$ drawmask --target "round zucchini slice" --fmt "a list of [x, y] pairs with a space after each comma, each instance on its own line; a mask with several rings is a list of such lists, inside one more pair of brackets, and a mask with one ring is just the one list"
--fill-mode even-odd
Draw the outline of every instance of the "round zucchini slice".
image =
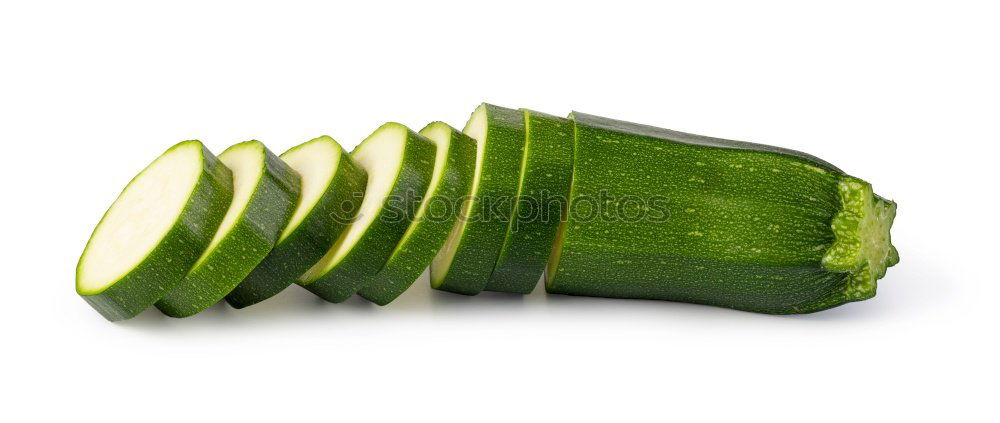
[[357, 217], [321, 259], [299, 278], [299, 284], [327, 301], [340, 303], [353, 295], [370, 281], [388, 260], [398, 242], [408, 228], [432, 177], [435, 159], [435, 144], [398, 123], [387, 123], [378, 128], [351, 153], [351, 157], [368, 173], [367, 187]]
[[228, 207], [233, 195], [232, 176], [230, 171], [198, 141], [184, 141], [173, 146], [132, 179], [99, 222], [82, 254], [77, 267], [76, 290], [87, 302], [108, 320], [121, 320], [133, 317], [152, 305], [182, 280], [210, 242]]
[[432, 288], [468, 295], [477, 294], [485, 288], [490, 277], [504, 241], [517, 191], [525, 138], [523, 116], [521, 112], [483, 103], [472, 115], [463, 132], [477, 141], [476, 169], [470, 194], [444, 245], [432, 261], [430, 273]]
[[281, 232], [273, 249], [226, 297], [226, 301], [235, 308], [243, 308], [272, 297], [293, 283], [318, 260], [334, 243], [354, 217], [364, 193], [367, 176], [365, 170], [359, 167], [333, 138], [323, 136], [294, 147], [279, 157], [301, 176], [301, 194], [289, 221]]
[[206, 309], [221, 300], [254, 269], [271, 250], [290, 217], [300, 194], [300, 177], [295, 171], [258, 141], [247, 141], [232, 146], [217, 156], [233, 173], [233, 200], [210, 244], [184, 279], [154, 305], [165, 314], [172, 317], [187, 317]]
[[411, 224], [385, 264], [368, 284], [357, 293], [368, 300], [380, 305], [386, 305], [405, 292], [427, 267], [446, 240], [464, 200], [469, 192], [475, 170], [476, 154], [476, 141], [443, 122], [433, 122], [418, 132], [436, 144], [436, 154], [433, 173], [426, 192]]
[[524, 114], [526, 139], [516, 202], [504, 243], [490, 279], [485, 290], [526, 294], [531, 292], [541, 278], [563, 211], [567, 206], [567, 197], [572, 176], [573, 136], [573, 123], [566, 119], [528, 110], [522, 110]]

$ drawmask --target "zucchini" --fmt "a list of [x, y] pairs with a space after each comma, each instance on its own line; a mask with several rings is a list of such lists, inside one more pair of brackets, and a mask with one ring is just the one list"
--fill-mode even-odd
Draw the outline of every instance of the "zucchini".
[[98, 223], [78, 262], [76, 277], [76, 290], [88, 303], [107, 319], [114, 321], [133, 317], [153, 304], [178, 283], [197, 260], [211, 240], [233, 196], [232, 173], [198, 141], [184, 141], [171, 147], [132, 179]]
[[258, 141], [247, 141], [232, 146], [218, 156], [219, 160], [233, 172], [233, 199], [219, 227], [209, 245], [183, 280], [154, 304], [165, 314], [174, 317], [186, 317], [206, 309], [221, 300], [254, 269], [270, 251], [289, 219], [300, 194], [300, 179], [297, 173]]
[[427, 188], [433, 172], [435, 156], [435, 144], [399, 123], [386, 123], [371, 134], [351, 153], [352, 159], [368, 173], [367, 187], [356, 218], [322, 257], [298, 279], [298, 284], [329, 302], [341, 302], [353, 295], [370, 281], [391, 255], [397, 243], [406, 231]]
[[241, 308], [257, 303], [273, 296], [292, 284], [318, 260], [334, 243], [357, 213], [367, 179], [367, 173], [356, 164], [335, 140], [326, 135], [291, 148], [279, 157], [301, 176], [301, 194], [291, 217], [279, 236], [274, 248], [225, 299], [234, 307]]
[[445, 241], [457, 217], [457, 213], [470, 189], [475, 170], [476, 152], [476, 141], [442, 122], [433, 122], [418, 132], [436, 145], [436, 154], [432, 176], [426, 192], [410, 225], [386, 262], [367, 285], [357, 293], [364, 298], [379, 305], [388, 304], [404, 292], [424, 271]]
[[547, 269], [546, 288], [549, 293], [611, 297], [656, 299], [699, 303], [757, 312], [779, 314], [812, 312], [875, 296], [876, 282], [900, 258], [889, 237], [896, 204], [873, 194], [870, 185], [811, 155], [775, 147], [699, 136], [573, 112], [575, 143], [571, 199], [566, 221], [561, 224]]
[[810, 313], [875, 296], [878, 282], [900, 258], [890, 236], [897, 204], [874, 193], [870, 184], [814, 156], [782, 148], [701, 136], [574, 112], [566, 119], [524, 109], [518, 111], [483, 103], [475, 110], [462, 132], [436, 121], [417, 133], [396, 122], [380, 126], [349, 155], [331, 137], [318, 137], [275, 156], [256, 140], [233, 145], [217, 158], [198, 141], [179, 142], [151, 163], [128, 184], [97, 225], [77, 264], [76, 292], [108, 320], [127, 319], [154, 305], [169, 316], [184, 317], [200, 312], [223, 298], [237, 309], [255, 304], [296, 283], [329, 302], [342, 302], [355, 293], [382, 306], [402, 295], [429, 265], [432, 288], [469, 295], [490, 291], [530, 293], [542, 275], [547, 293], [689, 302], [770, 314]]
[[526, 136], [517, 195], [506, 236], [486, 290], [526, 294], [532, 291], [542, 275], [562, 213], [565, 208], [572, 171], [573, 130], [571, 122], [566, 119], [523, 109]]
[[430, 274], [432, 288], [468, 295], [477, 294], [485, 288], [492, 273], [506, 234], [518, 186], [522, 155], [524, 146], [524, 120], [521, 112], [484, 103], [475, 110], [463, 131], [477, 141], [476, 169], [470, 194], [445, 244], [432, 260]]

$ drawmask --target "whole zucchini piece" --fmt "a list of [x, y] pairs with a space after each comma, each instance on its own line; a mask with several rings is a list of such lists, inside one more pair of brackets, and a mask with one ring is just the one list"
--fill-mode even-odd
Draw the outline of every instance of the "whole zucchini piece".
[[889, 238], [896, 204], [874, 194], [870, 185], [811, 155], [776, 147], [700, 136], [574, 112], [574, 166], [569, 208], [559, 230], [546, 271], [546, 290], [551, 293], [607, 297], [657, 299], [705, 304], [763, 313], [785, 314], [814, 312], [875, 296], [877, 280], [900, 259]]

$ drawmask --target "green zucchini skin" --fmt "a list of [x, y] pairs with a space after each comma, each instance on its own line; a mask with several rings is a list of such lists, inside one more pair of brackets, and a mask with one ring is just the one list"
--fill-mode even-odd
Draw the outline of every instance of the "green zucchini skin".
[[470, 191], [475, 170], [476, 152], [476, 141], [459, 131], [442, 122], [433, 122], [418, 132], [426, 136], [430, 131], [439, 130], [447, 133], [448, 141], [436, 143], [439, 149], [443, 143], [447, 149], [438, 180], [430, 184], [412, 223], [384, 265], [358, 294], [369, 301], [381, 305], [387, 305], [408, 289], [426, 268], [445, 241], [458, 216], [454, 211], [459, 209], [465, 197]]
[[406, 134], [400, 168], [389, 194], [376, 216], [357, 242], [336, 265], [317, 278], [307, 281], [300, 278], [298, 284], [327, 301], [335, 303], [343, 302], [369, 283], [390, 257], [397, 244], [407, 230], [432, 177], [436, 147], [431, 141], [400, 124], [391, 122], [379, 128], [376, 132], [392, 126], [402, 127]]
[[183, 279], [185, 275], [211, 240], [231, 201], [233, 192], [231, 172], [206, 148], [198, 140], [180, 142], [167, 151], [189, 143], [198, 143], [202, 152], [202, 172], [188, 202], [176, 221], [159, 243], [139, 265], [101, 292], [87, 295], [81, 294], [82, 298], [110, 322], [132, 318], [152, 305]]
[[[899, 261], [889, 235], [896, 204], [873, 195], [870, 185], [813, 156], [780, 148], [693, 135], [574, 112], [574, 167], [567, 221], [561, 225], [547, 271], [546, 288], [549, 293], [609, 297], [654, 299], [698, 303], [763, 313], [784, 314], [813, 312], [875, 296], [876, 280], [885, 274], [885, 268]], [[613, 209], [628, 209], [628, 195], [643, 199], [648, 210], [641, 220]]]
[[[234, 308], [244, 308], [274, 296], [292, 284], [318, 260], [334, 243], [358, 210], [366, 185], [367, 173], [351, 160], [350, 156], [337, 144], [340, 152], [332, 182], [314, 207], [294, 230], [276, 244], [266, 257], [224, 298]], [[331, 137], [321, 137], [308, 142], [324, 141], [337, 143]]]
[[477, 165], [478, 179], [474, 183], [464, 214], [460, 216], [449, 237], [456, 237], [457, 244], [450, 262], [446, 258], [447, 251], [444, 247], [432, 262], [430, 269], [432, 288], [467, 295], [476, 295], [485, 288], [491, 276], [505, 238], [517, 191], [525, 138], [523, 114], [519, 111], [484, 103], [480, 107], [485, 110], [487, 122], [486, 140], [479, 140], [478, 148], [482, 148], [483, 161]]
[[299, 175], [259, 141], [247, 141], [229, 148], [240, 148], [250, 144], [263, 152], [263, 170], [260, 178], [243, 213], [223, 239], [196, 264], [182, 281], [155, 304], [159, 310], [170, 317], [187, 317], [203, 311], [220, 301], [256, 267], [270, 252], [294, 210], [301, 188]]
[[527, 294], [533, 290], [542, 275], [566, 202], [572, 173], [573, 135], [573, 124], [567, 119], [523, 109], [526, 139], [521, 167], [517, 200], [502, 248], [489, 281], [484, 289], [493, 291]]

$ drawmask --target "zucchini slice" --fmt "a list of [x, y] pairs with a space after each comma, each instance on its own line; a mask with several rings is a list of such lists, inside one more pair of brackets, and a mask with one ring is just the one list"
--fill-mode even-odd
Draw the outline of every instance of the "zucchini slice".
[[184, 279], [155, 304], [164, 314], [174, 317], [190, 316], [206, 309], [221, 300], [254, 269], [271, 250], [289, 219], [300, 194], [300, 178], [296, 172], [258, 141], [247, 141], [231, 146], [217, 157], [233, 172], [233, 200], [210, 244]]
[[574, 169], [567, 220], [561, 225], [547, 271], [546, 288], [549, 293], [691, 302], [765, 313], [783, 314], [812, 312], [875, 296], [877, 279], [899, 259], [889, 237], [896, 204], [873, 194], [870, 185], [811, 155], [781, 148], [705, 137], [573, 112], [575, 131]]
[[432, 288], [468, 295], [478, 294], [486, 287], [503, 244], [517, 191], [525, 138], [523, 116], [521, 112], [484, 103], [476, 109], [463, 131], [477, 141], [476, 169], [470, 194], [445, 244], [432, 261], [430, 273]]
[[233, 196], [232, 176], [230, 171], [198, 141], [184, 141], [171, 147], [132, 179], [99, 222], [84, 250], [77, 266], [76, 290], [87, 302], [108, 320], [121, 320], [133, 317], [153, 304], [178, 283], [197, 260], [211, 240]]
[[476, 141], [442, 122], [433, 122], [418, 132], [436, 144], [436, 154], [433, 173], [426, 192], [412, 222], [384, 265], [358, 294], [368, 300], [380, 305], [388, 304], [404, 292], [423, 272], [447, 238], [463, 202], [470, 189], [475, 170], [476, 154]]
[[485, 290], [526, 294], [533, 290], [542, 275], [564, 209], [572, 175], [573, 133], [572, 123], [567, 119], [523, 109], [526, 138], [516, 201], [504, 243]]
[[357, 213], [368, 177], [364, 169], [358, 166], [333, 138], [323, 136], [293, 147], [279, 157], [301, 176], [301, 194], [289, 221], [282, 231], [274, 248], [225, 299], [234, 307], [241, 308], [257, 303], [273, 296], [292, 284], [318, 260], [334, 243]]
[[298, 283], [313, 293], [330, 302], [341, 302], [353, 295], [370, 281], [391, 255], [396, 245], [408, 228], [432, 177], [435, 158], [435, 147], [432, 142], [402, 125], [390, 122], [381, 126], [368, 137], [351, 153], [351, 157], [368, 173], [367, 187], [356, 218], [318, 261], [299, 278]]

